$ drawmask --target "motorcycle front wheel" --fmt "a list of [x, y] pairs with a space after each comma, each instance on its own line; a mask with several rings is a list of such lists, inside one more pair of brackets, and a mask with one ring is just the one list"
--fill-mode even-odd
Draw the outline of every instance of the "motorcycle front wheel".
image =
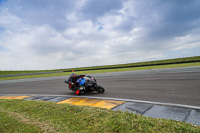
[[104, 93], [105, 90], [102, 86], [98, 85], [95, 87], [97, 92], [100, 93]]

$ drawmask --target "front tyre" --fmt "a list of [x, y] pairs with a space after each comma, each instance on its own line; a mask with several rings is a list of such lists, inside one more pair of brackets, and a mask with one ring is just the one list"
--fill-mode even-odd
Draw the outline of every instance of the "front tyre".
[[99, 93], [104, 93], [105, 90], [102, 86], [98, 85], [96, 87], [96, 91]]

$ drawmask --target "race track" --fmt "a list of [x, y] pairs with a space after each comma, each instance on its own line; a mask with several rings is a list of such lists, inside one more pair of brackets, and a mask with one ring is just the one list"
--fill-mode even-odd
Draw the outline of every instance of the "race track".
[[[171, 69], [153, 70], [149, 70], [137, 71], [113, 73], [99, 74], [95, 74], [91, 75], [96, 78], [99, 85], [103, 86], [106, 90], [104, 94], [91, 93], [89, 94], [82, 94], [82, 96], [99, 97], [104, 97], [117, 98], [138, 100], [158, 102], [180, 104], [191, 105], [196, 106], [200, 106], [200, 67], [191, 67], [189, 68], [179, 68]], [[75, 95], [73, 92], [69, 91], [66, 84], [63, 81], [68, 78], [63, 76], [61, 77], [43, 78], [20, 80], [0, 81], [0, 94], [42, 94], [47, 95], [45, 94], [58, 95]]]

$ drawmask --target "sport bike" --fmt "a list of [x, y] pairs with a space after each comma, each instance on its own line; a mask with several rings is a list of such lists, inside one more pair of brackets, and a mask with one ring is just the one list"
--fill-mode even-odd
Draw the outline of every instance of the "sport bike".
[[96, 91], [96, 92], [100, 93], [104, 93], [105, 89], [102, 86], [98, 85], [96, 79], [90, 76], [88, 76], [82, 75], [81, 78], [80, 78], [74, 83], [69, 82], [69, 79], [64, 81], [67, 85], [68, 83], [69, 90], [76, 92], [77, 95], [80, 95], [82, 93], [87, 93]]

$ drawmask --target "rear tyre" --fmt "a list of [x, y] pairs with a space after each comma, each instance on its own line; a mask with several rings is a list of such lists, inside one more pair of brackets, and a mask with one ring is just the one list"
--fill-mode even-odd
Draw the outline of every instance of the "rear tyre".
[[96, 91], [99, 93], [104, 93], [105, 90], [102, 86], [98, 85], [96, 87]]

